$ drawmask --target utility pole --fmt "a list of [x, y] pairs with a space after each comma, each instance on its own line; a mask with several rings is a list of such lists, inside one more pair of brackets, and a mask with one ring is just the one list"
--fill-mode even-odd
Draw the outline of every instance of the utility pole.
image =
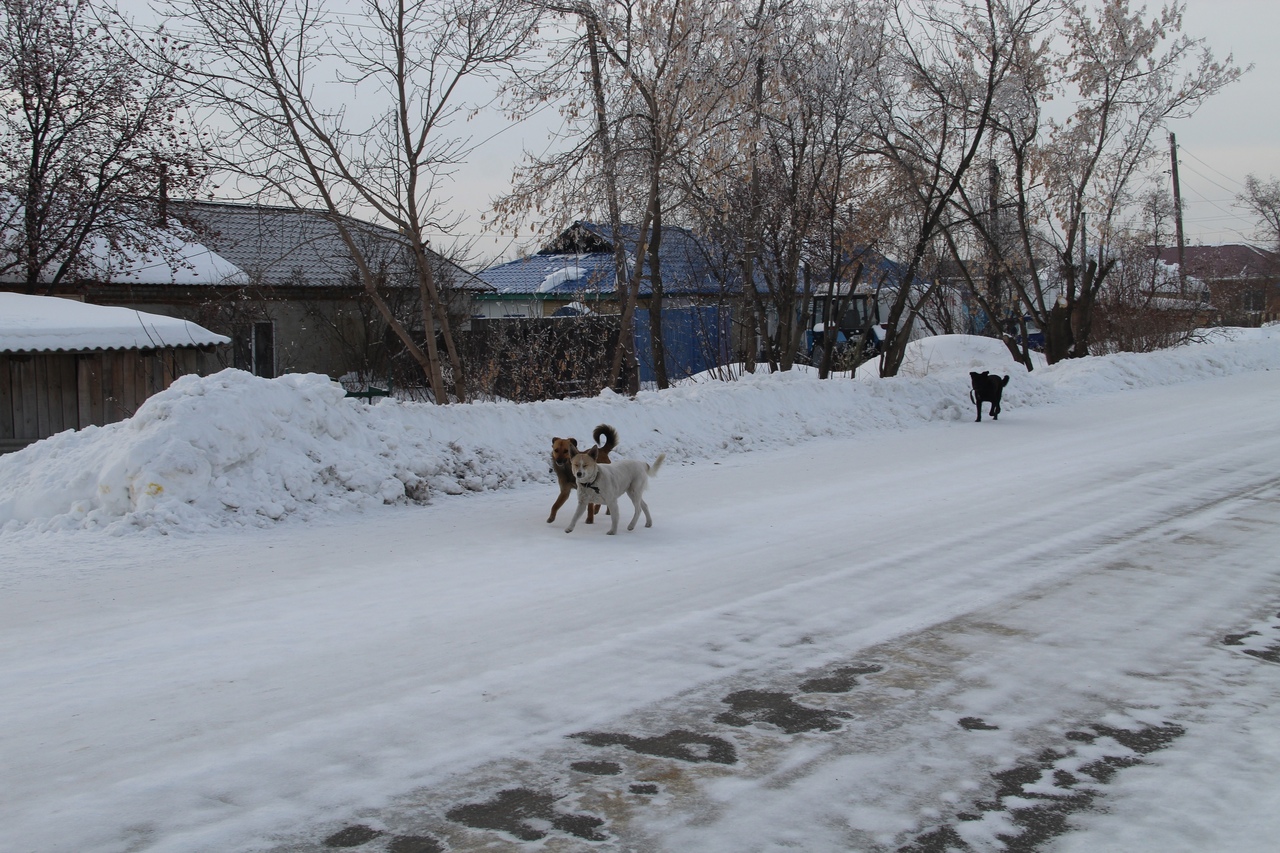
[[1185, 293], [1186, 278], [1185, 259], [1185, 246], [1183, 226], [1182, 206], [1180, 194], [1176, 137], [1175, 133], [1169, 132], [1172, 184], [1173, 194], [1179, 276], [1181, 290]]

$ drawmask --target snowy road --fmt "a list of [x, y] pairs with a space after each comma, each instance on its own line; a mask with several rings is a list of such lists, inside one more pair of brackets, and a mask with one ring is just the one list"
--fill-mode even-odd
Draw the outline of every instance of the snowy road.
[[656, 526], [609, 538], [600, 523], [568, 534], [544, 521], [555, 488], [541, 484], [326, 522], [178, 537], [0, 537], [0, 562], [22, 568], [0, 579], [0, 695], [23, 698], [0, 705], [0, 850], [42, 853], [354, 849], [403, 853], [443, 850], [666, 851], [866, 850], [1271, 851], [1280, 825], [1280, 664], [1280, 489], [1280, 370], [1099, 397], [1073, 405], [1006, 411], [1000, 423], [950, 423], [665, 467], [649, 491]]

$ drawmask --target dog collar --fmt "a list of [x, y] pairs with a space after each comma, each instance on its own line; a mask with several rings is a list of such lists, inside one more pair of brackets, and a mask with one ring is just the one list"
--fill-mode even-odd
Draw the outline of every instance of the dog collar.
[[598, 480], [598, 473], [597, 477], [589, 483], [581, 483], [580, 486], [596, 491], [598, 495], [600, 492], [599, 488], [595, 484]]

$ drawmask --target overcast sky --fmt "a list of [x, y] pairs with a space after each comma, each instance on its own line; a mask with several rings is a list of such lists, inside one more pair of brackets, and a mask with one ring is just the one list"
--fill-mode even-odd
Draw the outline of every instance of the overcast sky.
[[1255, 66], [1242, 79], [1207, 103], [1194, 117], [1172, 124], [1180, 151], [1179, 176], [1185, 209], [1184, 218], [1188, 241], [1209, 244], [1245, 241], [1252, 233], [1255, 223], [1232, 202], [1242, 190], [1246, 175], [1252, 173], [1264, 179], [1280, 175], [1280, 0], [1188, 0], [1184, 23], [1187, 34], [1205, 39], [1219, 58], [1231, 53], [1240, 67]]
[[[1240, 67], [1254, 66], [1242, 79], [1208, 102], [1195, 116], [1172, 124], [1179, 148], [1179, 173], [1185, 212], [1184, 223], [1188, 242], [1208, 244], [1248, 241], [1256, 224], [1234, 201], [1250, 172], [1262, 178], [1280, 177], [1280, 5], [1280, 0], [1186, 0], [1185, 31], [1194, 37], [1203, 37], [1220, 60], [1231, 54]], [[550, 111], [538, 120], [511, 127], [497, 115], [480, 116], [468, 130], [481, 143], [468, 163], [458, 169], [453, 187], [454, 207], [468, 217], [462, 235], [473, 242], [474, 261], [506, 260], [530, 245], [530, 235], [499, 235], [485, 232], [479, 217], [490, 208], [492, 200], [507, 188], [511, 173], [524, 150], [547, 152], [552, 131], [559, 126], [559, 118]], [[146, 0], [119, 0], [125, 10], [144, 8]], [[1165, 0], [1150, 0], [1148, 10], [1158, 9]], [[339, 6], [352, 0], [335, 0]]]
[[[1254, 221], [1234, 202], [1248, 174], [1280, 178], [1280, 0], [1187, 0], [1183, 27], [1189, 36], [1205, 39], [1219, 60], [1233, 54], [1236, 65], [1254, 68], [1213, 99], [1191, 118], [1171, 124], [1179, 149], [1179, 177], [1184, 206], [1184, 227], [1189, 244], [1212, 244], [1249, 241], [1256, 226]], [[487, 206], [484, 199], [504, 190], [519, 145], [540, 151], [547, 145], [547, 123], [509, 129], [481, 148], [472, 164], [459, 173], [459, 205], [480, 210]], [[477, 250], [486, 257], [510, 256], [521, 241], [489, 234], [478, 238]], [[1160, 8], [1164, 0], [1148, 2], [1148, 10]]]

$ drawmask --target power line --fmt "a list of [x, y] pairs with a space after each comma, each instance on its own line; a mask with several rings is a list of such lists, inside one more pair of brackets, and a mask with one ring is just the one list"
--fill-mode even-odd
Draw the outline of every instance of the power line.
[[1200, 172], [1194, 168], [1189, 166], [1184, 167], [1189, 171], [1197, 175], [1216, 187], [1227, 192], [1233, 192], [1230, 188], [1226, 187]]
[[1247, 242], [1256, 224], [1251, 218], [1241, 212], [1236, 202], [1243, 187], [1241, 182], [1215, 168], [1182, 146], [1178, 146], [1179, 157], [1185, 156], [1234, 187], [1226, 185], [1189, 164], [1183, 163], [1185, 170], [1219, 190], [1232, 194], [1229, 199], [1210, 198], [1193, 187], [1184, 187], [1185, 191], [1193, 197], [1193, 203], [1207, 205], [1217, 212], [1206, 216], [1187, 217], [1187, 221], [1195, 225], [1201, 239], [1209, 238], [1219, 241], [1230, 239], [1237, 239]]
[[[1224, 179], [1235, 184], [1239, 188], [1243, 189], [1243, 184], [1231, 177], [1214, 168], [1207, 163], [1186, 150], [1185, 148], [1180, 148], [1180, 151], [1195, 160], [1209, 170], [1214, 172]], [[1230, 188], [1222, 187], [1221, 188], [1231, 192]]]

